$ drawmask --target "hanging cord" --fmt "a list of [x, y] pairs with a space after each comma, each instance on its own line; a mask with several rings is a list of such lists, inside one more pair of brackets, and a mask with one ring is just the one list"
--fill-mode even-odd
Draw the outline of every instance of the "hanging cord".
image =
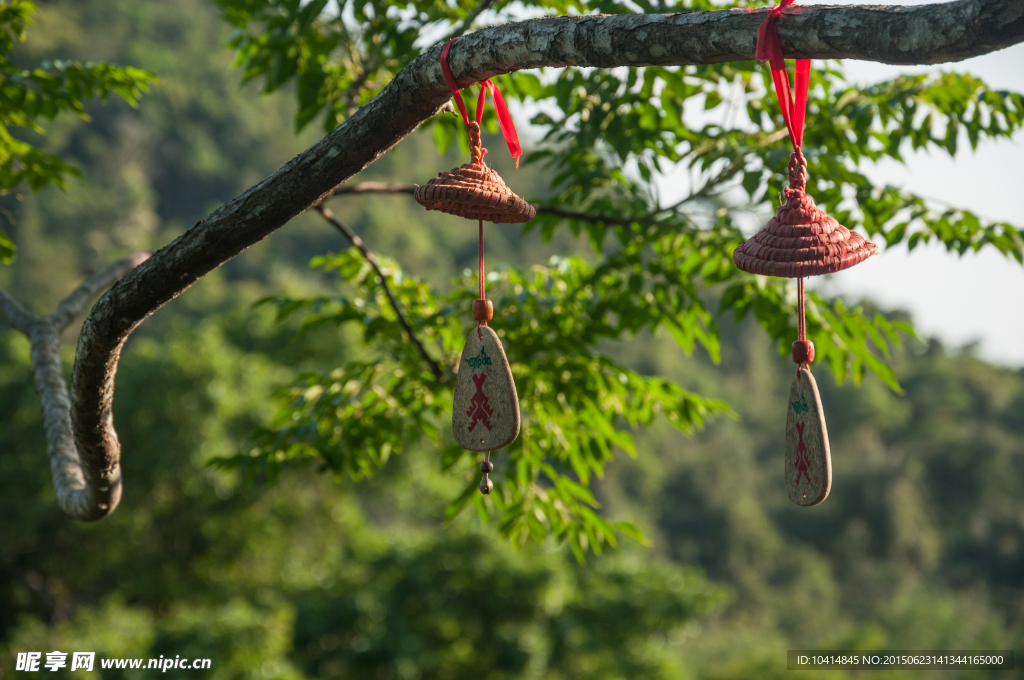
[[790, 81], [778, 33], [776, 22], [782, 15], [782, 10], [796, 0], [783, 0], [771, 9], [759, 29], [755, 55], [760, 61], [769, 63], [778, 101], [794, 150], [790, 158], [788, 172], [790, 187], [784, 191], [787, 198], [799, 198], [804, 194], [806, 182], [806, 160], [801, 152], [808, 94], [810, 73], [810, 59], [795, 59], [794, 86], [790, 88]]
[[485, 165], [484, 158], [488, 150], [482, 147], [480, 124], [472, 120], [467, 126], [468, 142], [472, 165]]
[[795, 87], [791, 90], [790, 83], [776, 23], [782, 15], [782, 10], [796, 0], [783, 0], [770, 9], [758, 32], [755, 55], [760, 61], [769, 63], [781, 111], [789, 132], [794, 149], [799, 150], [802, 144], [806, 105], [809, 82], [810, 59], [795, 59]]
[[802, 341], [806, 340], [805, 310], [804, 293], [804, 282], [802, 277], [798, 279], [798, 314], [799, 318], [798, 327], [798, 340]]
[[805, 307], [805, 294], [803, 277], [798, 279], [798, 340], [792, 344], [792, 359], [797, 365], [797, 375], [799, 379], [801, 370], [810, 371], [810, 365], [814, 359], [814, 343], [807, 339]]
[[[488, 79], [481, 83], [481, 93], [476, 112], [476, 123], [480, 126], [483, 118], [486, 96], [490, 92], [500, 129], [506, 141], [510, 154], [516, 161], [517, 168], [522, 152], [516, 129], [503, 97], [498, 87]], [[449, 40], [442, 49], [441, 60], [442, 71], [446, 82], [460, 112], [467, 129], [471, 126], [466, 106], [448, 63], [448, 55], [452, 45], [458, 37]]]
[[[479, 299], [484, 302], [485, 298], [485, 276], [484, 253], [483, 216], [483, 208], [479, 207], [479, 254], [478, 258], [479, 264]], [[478, 334], [480, 326], [487, 325], [486, 320], [480, 320], [478, 324]]]
[[[806, 342], [805, 304], [804, 287], [803, 276], [798, 279], [798, 342], [802, 343]], [[802, 364], [798, 363], [797, 370], [797, 374], [799, 377], [801, 365], [805, 367], [809, 370], [809, 366], [806, 362]]]

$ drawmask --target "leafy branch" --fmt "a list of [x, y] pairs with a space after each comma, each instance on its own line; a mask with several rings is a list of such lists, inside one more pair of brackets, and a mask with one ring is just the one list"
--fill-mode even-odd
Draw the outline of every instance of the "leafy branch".
[[[699, 428], [710, 414], [729, 411], [723, 402], [698, 396], [663, 378], [644, 376], [620, 365], [597, 349], [598, 344], [643, 326], [637, 320], [650, 317], [634, 309], [629, 296], [616, 293], [618, 280], [577, 260], [568, 259], [524, 272], [505, 268], [497, 285], [503, 291], [496, 312], [525, 415], [520, 438], [494, 458], [499, 469], [493, 500], [502, 531], [517, 542], [553, 534], [579, 548], [615, 544], [615, 531], [640, 536], [636, 527], [612, 525], [594, 512], [599, 505], [587, 487], [594, 474], [599, 475], [616, 448], [636, 455], [631, 430], [662, 417], [684, 433]], [[217, 462], [274, 477], [282, 465], [316, 460], [331, 470], [357, 478], [370, 474], [393, 454], [429, 442], [440, 447], [445, 467], [452, 470], [467, 454], [442, 432], [452, 405], [451, 385], [432, 379], [422, 369], [422, 359], [391, 315], [387, 297], [375, 283], [377, 272], [355, 247], [348, 252], [315, 261], [315, 266], [337, 271], [357, 295], [275, 301], [281, 317], [304, 311], [303, 330], [324, 325], [351, 326], [361, 331], [369, 358], [355, 360], [326, 375], [307, 374], [279, 393], [279, 411], [271, 427], [257, 432], [253, 452]], [[466, 335], [474, 327], [466, 311], [472, 280], [459, 280], [454, 291], [444, 297], [390, 263], [381, 269], [396, 302], [408, 312], [408, 322], [416, 334], [443, 351], [442, 363], [456, 365]], [[464, 492], [449, 507], [450, 518], [472, 503], [485, 515], [492, 513], [475, 490], [478, 480], [471, 476]]]
[[[81, 63], [73, 61], [44, 62], [33, 69], [21, 69], [9, 61], [9, 53], [17, 42], [23, 41], [36, 9], [33, 2], [18, 0], [0, 5], [0, 193], [8, 193], [25, 184], [34, 191], [49, 185], [65, 188], [68, 176], [81, 176], [77, 169], [60, 158], [18, 138], [12, 131], [20, 128], [42, 134], [41, 119], [51, 120], [65, 111], [87, 119], [85, 103], [97, 99], [104, 102], [110, 94], [116, 94], [133, 107], [156, 79], [155, 75], [145, 70], [102, 63]], [[0, 263], [8, 263], [14, 256], [15, 246], [0, 229]]]

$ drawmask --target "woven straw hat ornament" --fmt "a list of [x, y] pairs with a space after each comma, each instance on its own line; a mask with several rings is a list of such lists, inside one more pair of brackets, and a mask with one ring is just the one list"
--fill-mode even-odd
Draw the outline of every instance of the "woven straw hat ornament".
[[879, 252], [876, 245], [848, 229], [819, 209], [806, 193], [807, 168], [801, 149], [810, 71], [810, 59], [796, 59], [794, 100], [775, 22], [794, 0], [782, 0], [769, 13], [758, 32], [756, 55], [762, 62], [769, 62], [778, 99], [794, 148], [788, 164], [789, 185], [784, 191], [785, 201], [765, 228], [735, 249], [733, 256], [737, 268], [750, 273], [798, 279], [798, 338], [792, 347], [792, 358], [798, 367], [791, 388], [787, 410], [785, 454], [785, 476], [788, 496], [800, 506], [815, 506], [827, 497], [831, 486], [831, 459], [826, 426], [819, 394], [809, 367], [814, 358], [814, 345], [806, 337], [803, 277], [837, 272], [853, 266]]
[[470, 332], [459, 364], [453, 398], [452, 428], [455, 440], [466, 450], [488, 452], [480, 466], [482, 477], [479, 491], [488, 496], [495, 486], [488, 476], [494, 469], [489, 452], [510, 444], [519, 435], [520, 413], [514, 381], [500, 338], [488, 325], [493, 316], [493, 303], [485, 297], [483, 222], [502, 223], [525, 223], [535, 216], [536, 208], [511, 191], [499, 175], [484, 162], [486, 151], [481, 144], [480, 131], [487, 95], [491, 94], [500, 127], [513, 158], [518, 162], [521, 150], [514, 124], [497, 86], [488, 80], [483, 82], [474, 122], [470, 120], [464, 102], [448, 64], [448, 55], [455, 37], [446, 43], [441, 54], [442, 72], [467, 128], [471, 161], [417, 187], [414, 193], [416, 200], [426, 208], [478, 221], [479, 247], [479, 298], [473, 302], [472, 312], [479, 325]]

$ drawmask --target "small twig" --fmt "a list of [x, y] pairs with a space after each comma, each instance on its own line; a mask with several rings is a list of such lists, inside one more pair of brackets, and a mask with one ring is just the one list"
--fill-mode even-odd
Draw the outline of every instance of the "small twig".
[[[324, 201], [338, 196], [356, 194], [413, 194], [417, 185], [382, 182], [368, 181], [349, 185], [343, 185], [336, 188], [324, 197]], [[561, 209], [553, 206], [537, 206], [537, 213], [542, 214], [550, 214], [562, 217], [597, 222], [603, 222], [625, 226], [635, 221], [641, 221], [678, 207], [681, 203], [675, 206], [636, 218], [578, 212]]]
[[140, 252], [111, 264], [90, 276], [84, 281], [58, 305], [57, 309], [50, 315], [51, 321], [58, 332], [62, 331], [82, 310], [87, 303], [100, 292], [109, 287], [126, 273], [148, 259], [151, 254], [147, 252]]
[[535, 207], [538, 214], [546, 214], [567, 219], [573, 219], [590, 222], [597, 222], [627, 227], [636, 222], [644, 222], [652, 219], [663, 212], [661, 210], [644, 215], [634, 217], [582, 212], [563, 209], [553, 206], [540, 205]]
[[485, 11], [493, 4], [494, 0], [483, 0], [467, 15], [463, 21], [459, 23], [445, 39], [447, 40], [461, 35], [472, 26], [472, 23]]
[[670, 212], [675, 210], [679, 207], [688, 202], [700, 198], [711, 198], [713, 189], [724, 180], [735, 173], [744, 163], [744, 158], [735, 158], [732, 162], [723, 167], [720, 172], [708, 178], [700, 189], [692, 192], [674, 205], [662, 209], [658, 212]]
[[699, 198], [704, 198], [707, 194], [706, 190], [712, 184], [713, 179], [699, 191], [689, 194], [674, 204], [666, 207], [651, 211], [645, 214], [636, 216], [621, 216], [573, 211], [562, 209], [555, 206], [542, 205], [537, 207], [537, 214], [548, 214], [569, 219], [575, 219], [592, 222], [600, 222], [625, 226], [635, 223], [648, 223], [656, 219], [660, 216], [674, 212], [683, 205]]
[[[536, 206], [537, 214], [547, 214], [569, 219], [576, 219], [592, 222], [601, 222], [623, 226], [627, 226], [635, 222], [648, 222], [660, 216], [674, 211], [686, 203], [696, 199], [706, 197], [708, 190], [721, 177], [728, 173], [731, 166], [710, 180], [702, 189], [685, 197], [673, 205], [634, 217], [574, 211], [547, 205]], [[339, 186], [325, 196], [323, 201], [342, 195], [359, 194], [413, 194], [417, 185], [367, 181], [350, 185]]]
[[332, 211], [319, 204], [314, 207], [324, 218], [328, 222], [346, 237], [361, 253], [374, 270], [383, 289], [402, 327], [432, 371], [436, 380], [441, 381], [444, 375], [442, 368], [427, 352], [425, 348], [413, 330], [392, 293], [385, 277], [374, 254], [366, 247], [361, 238], [350, 229], [335, 216]]
[[342, 195], [351, 194], [376, 193], [394, 194], [397, 193], [406, 193], [410, 194], [414, 193], [416, 186], [411, 184], [403, 184], [383, 182], [368, 181], [349, 185], [342, 185], [337, 187], [327, 194], [321, 199], [321, 203], [331, 198]]
[[32, 328], [36, 321], [35, 317], [25, 310], [23, 306], [10, 296], [4, 291], [0, 289], [0, 313], [8, 322], [12, 327], [27, 336], [31, 333]]
[[151, 253], [141, 252], [113, 263], [88, 277], [61, 301], [53, 313], [40, 319], [31, 314], [17, 301], [4, 291], [0, 289], [0, 315], [7, 319], [11, 326], [27, 336], [31, 336], [35, 325], [44, 320], [58, 333], [65, 329], [91, 299], [120, 279], [123, 275], [149, 258]]

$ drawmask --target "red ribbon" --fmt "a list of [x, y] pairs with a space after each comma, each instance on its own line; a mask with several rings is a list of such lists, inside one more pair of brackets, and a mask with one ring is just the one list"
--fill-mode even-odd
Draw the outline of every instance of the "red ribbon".
[[[511, 157], [515, 159], [517, 168], [522, 152], [516, 129], [506, 104], [497, 85], [486, 79], [481, 84], [482, 88], [476, 111], [476, 120], [478, 124], [482, 123], [487, 93], [491, 94], [500, 128], [510, 152]], [[449, 40], [445, 45], [441, 54], [441, 66], [445, 80], [457, 104], [467, 128], [470, 123], [466, 107], [448, 63], [448, 53], [453, 42], [459, 38], [455, 37]]]
[[770, 9], [766, 18], [759, 28], [755, 55], [762, 63], [768, 61], [770, 65], [780, 107], [795, 149], [799, 149], [802, 144], [810, 69], [810, 59], [799, 59], [795, 61], [795, 101], [791, 88], [776, 24], [776, 20], [781, 16], [784, 8], [792, 4], [796, 0], [781, 0], [781, 2]]

